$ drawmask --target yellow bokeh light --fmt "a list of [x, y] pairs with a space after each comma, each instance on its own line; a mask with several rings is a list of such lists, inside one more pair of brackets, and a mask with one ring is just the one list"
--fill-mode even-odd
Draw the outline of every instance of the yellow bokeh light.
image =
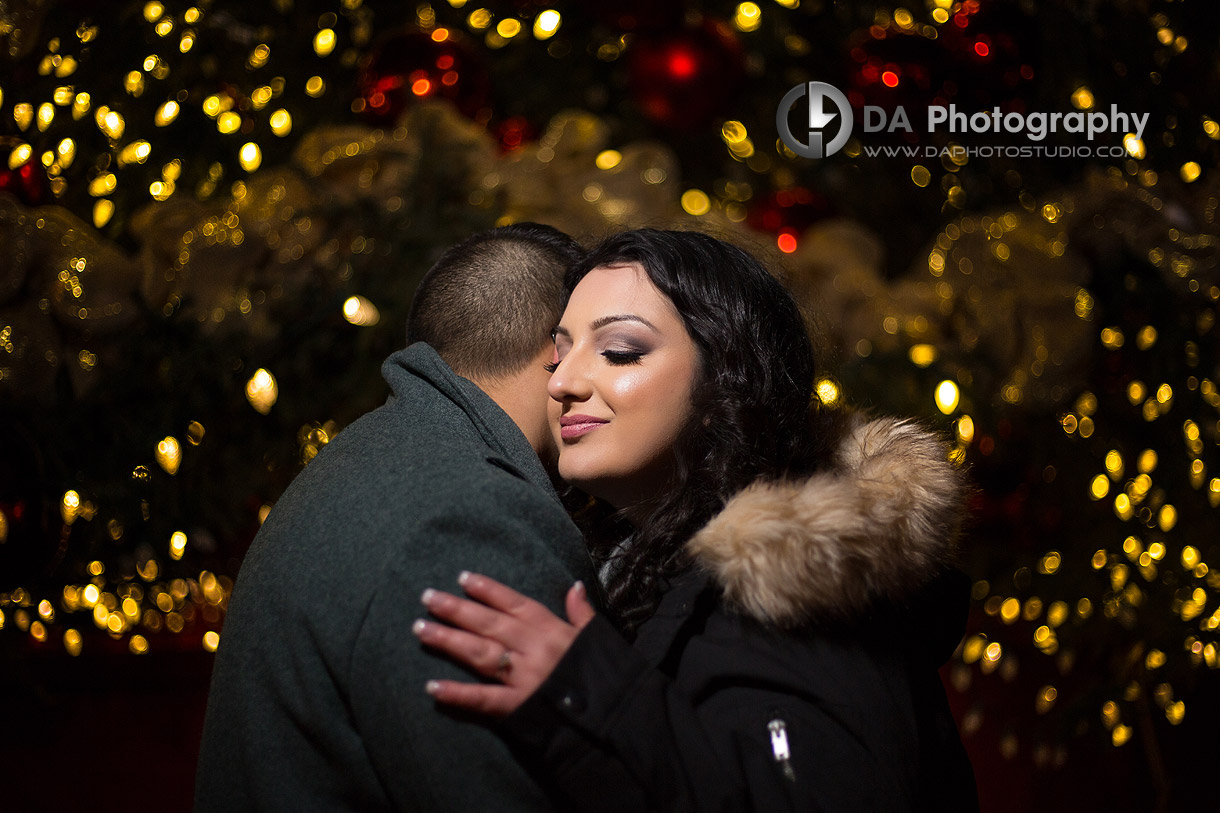
[[1100, 500], [1108, 495], [1110, 487], [1110, 479], [1105, 475], [1098, 474], [1092, 481], [1090, 485], [1090, 497], [1094, 500]]
[[73, 490], [68, 490], [64, 494], [61, 500], [60, 507], [61, 517], [66, 524], [72, 524], [80, 514], [80, 498], [78, 493]]
[[220, 114], [216, 119], [218, 131], [223, 134], [230, 134], [240, 129], [242, 124], [241, 116], [235, 112], [229, 111]]
[[1062, 558], [1058, 551], [1050, 551], [1040, 559], [1038, 567], [1039, 572], [1043, 574], [1055, 574], [1061, 565]]
[[1015, 598], [1010, 597], [1003, 602], [1001, 606], [1000, 613], [1001, 619], [1006, 623], [1010, 624], [1015, 622], [1020, 612], [1020, 602]]
[[33, 120], [34, 112], [33, 106], [28, 103], [18, 103], [13, 106], [13, 117], [15, 122], [22, 131], [25, 131]]
[[1144, 142], [1133, 133], [1127, 133], [1123, 139], [1123, 145], [1129, 155], [1133, 158], [1141, 160], [1146, 157], [1146, 151]]
[[143, 15], [147, 22], [154, 23], [161, 18], [164, 12], [164, 7], [162, 3], [154, 1], [145, 4], [143, 8]]
[[83, 92], [77, 93], [73, 101], [72, 113], [75, 120], [79, 120], [89, 111], [91, 104], [91, 99], [90, 94]]
[[741, 122], [734, 120], [729, 120], [721, 127], [721, 136], [724, 141], [729, 144], [736, 144], [745, 141], [748, 137], [748, 133], [745, 127]]
[[261, 43], [252, 50], [247, 59], [246, 65], [248, 69], [255, 70], [264, 66], [269, 59], [270, 49], [266, 43]]
[[595, 159], [595, 164], [599, 170], [608, 170], [612, 169], [620, 164], [622, 160], [622, 154], [615, 150], [605, 150], [597, 155]]
[[942, 413], [947, 415], [952, 413], [958, 405], [960, 398], [959, 390], [956, 384], [952, 381], [947, 379], [940, 382], [935, 391], [935, 401], [938, 408]]
[[220, 97], [216, 95], [206, 97], [201, 106], [204, 114], [210, 117], [215, 117], [221, 112], [222, 104]]
[[316, 75], [311, 77], [306, 81], [305, 90], [307, 95], [314, 98], [321, 96], [325, 91], [325, 82], [321, 77]]
[[175, 475], [179, 469], [181, 458], [181, 448], [177, 439], [172, 436], [168, 436], [157, 444], [156, 453], [156, 459], [159, 465], [170, 475]]
[[139, 140], [125, 146], [120, 152], [118, 156], [118, 161], [120, 166], [130, 164], [141, 164], [145, 162], [151, 153], [151, 144], [147, 141]]
[[517, 20], [513, 18], [503, 18], [496, 27], [496, 33], [505, 39], [511, 39], [519, 34], [522, 29], [521, 23]]
[[171, 536], [169, 547], [169, 555], [175, 560], [180, 560], [184, 554], [187, 542], [187, 537], [185, 533], [181, 531], [175, 531]]
[[1192, 161], [1183, 164], [1180, 170], [1180, 176], [1183, 181], [1187, 183], [1193, 182], [1200, 177], [1202, 169], [1199, 163]]
[[924, 368], [929, 366], [936, 361], [938, 354], [937, 349], [932, 344], [916, 344], [909, 349], [908, 354], [910, 361], [918, 367]]
[[380, 312], [373, 303], [365, 297], [356, 295], [348, 298], [345, 302], [343, 308], [344, 317], [349, 323], [359, 326], [374, 326], [380, 321]]
[[818, 400], [823, 404], [827, 406], [834, 406], [839, 403], [841, 396], [841, 391], [839, 386], [833, 379], [827, 378], [820, 378], [815, 385], [815, 394]]
[[81, 654], [83, 640], [81, 634], [75, 628], [70, 628], [64, 631], [63, 642], [65, 649], [70, 656], [75, 657]]
[[972, 443], [975, 432], [974, 422], [970, 415], [962, 415], [958, 420], [955, 429], [958, 439], [964, 444], [968, 444]]
[[88, 187], [89, 195], [96, 197], [100, 197], [108, 195], [114, 191], [117, 185], [117, 179], [115, 175], [107, 172], [103, 173], [92, 180]]
[[559, 12], [547, 9], [539, 13], [534, 22], [533, 29], [533, 34], [537, 40], [546, 40], [553, 36], [557, 31], [561, 24], [561, 16]]
[[58, 144], [56, 150], [58, 160], [62, 169], [66, 169], [71, 166], [74, 161], [77, 149], [74, 140], [70, 138], [64, 138]]
[[98, 108], [95, 114], [95, 120], [99, 129], [112, 140], [118, 140], [122, 135], [125, 129], [125, 122], [121, 115], [105, 106]]
[[738, 5], [734, 18], [733, 23], [740, 31], [749, 32], [757, 30], [761, 23], [761, 9], [755, 2], [743, 2]]
[[272, 113], [269, 123], [273, 133], [278, 136], [282, 137], [288, 135], [292, 128], [292, 122], [291, 115], [285, 109], [278, 109]]
[[17, 169], [27, 163], [31, 158], [33, 151], [31, 146], [27, 144], [19, 144], [11, 150], [8, 161], [8, 165], [10, 169]]
[[331, 54], [335, 48], [336, 40], [334, 29], [326, 28], [321, 30], [314, 36], [313, 47], [316, 54], [321, 57], [325, 57]]
[[216, 652], [218, 648], [220, 639], [219, 634], [214, 631], [207, 631], [203, 637], [203, 645], [205, 650], [209, 652]]
[[250, 404], [261, 414], [268, 414], [278, 398], [278, 385], [273, 375], [265, 369], [259, 367], [248, 381], [246, 387], [246, 396]]
[[242, 167], [248, 172], [253, 172], [261, 165], [262, 157], [261, 149], [253, 142], [248, 142], [242, 146], [239, 155], [239, 160]]
[[1173, 505], [1167, 504], [1162, 506], [1158, 513], [1157, 522], [1161, 530], [1167, 532], [1171, 530], [1176, 526], [1177, 520], [1177, 513], [1176, 509]]
[[1094, 106], [1095, 100], [1094, 96], [1090, 89], [1085, 86], [1081, 86], [1074, 91], [1071, 96], [1071, 102], [1078, 110], [1089, 110]]
[[702, 216], [709, 212], [711, 207], [709, 198], [706, 193], [698, 189], [689, 189], [682, 194], [681, 199], [682, 208], [689, 214], [696, 216]]
[[49, 103], [44, 103], [38, 107], [37, 118], [37, 123], [39, 131], [45, 131], [50, 125], [54, 118], [54, 106]]
[[130, 640], [129, 645], [129, 649], [132, 654], [144, 654], [148, 651], [149, 647], [147, 640], [143, 635], [136, 634]]
[[467, 23], [469, 27], [475, 30], [483, 30], [489, 26], [493, 18], [492, 12], [486, 9], [477, 9], [469, 14], [467, 18]]
[[173, 100], [169, 100], [159, 107], [154, 116], [154, 122], [156, 126], [161, 127], [165, 126], [173, 122], [177, 117], [180, 111], [179, 103]]

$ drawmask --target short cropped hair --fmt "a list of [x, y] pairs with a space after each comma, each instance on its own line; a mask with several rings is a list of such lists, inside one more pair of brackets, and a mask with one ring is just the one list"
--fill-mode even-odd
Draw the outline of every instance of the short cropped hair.
[[529, 222], [501, 227], [479, 233], [448, 249], [420, 281], [411, 306], [407, 327], [407, 343], [426, 341], [455, 372], [468, 378], [493, 378], [517, 373], [534, 359], [549, 339], [567, 301], [563, 278], [567, 269], [584, 257], [581, 245], [556, 228]]

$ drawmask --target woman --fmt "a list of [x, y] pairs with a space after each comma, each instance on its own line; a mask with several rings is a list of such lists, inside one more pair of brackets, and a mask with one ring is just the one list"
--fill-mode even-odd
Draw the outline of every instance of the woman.
[[703, 234], [641, 230], [612, 236], [568, 275], [569, 302], [557, 330], [549, 395], [561, 477], [614, 509], [590, 528], [592, 551], [601, 559], [609, 609], [634, 646], [588, 605], [580, 583], [568, 595], [569, 622], [489, 578], [465, 572], [459, 580], [472, 601], [432, 589], [422, 599], [436, 621], [419, 620], [413, 629], [423, 642], [461, 661], [497, 683], [429, 682], [427, 690], [442, 703], [502, 718], [500, 727], [567, 808], [583, 810], [887, 810], [976, 808], [973, 780], [936, 672], [961, 638], [965, 597], [949, 572], [964, 488], [936, 438], [903, 421], [848, 419], [841, 427], [833, 414], [809, 405], [816, 367], [801, 315], [790, 295], [747, 253]]

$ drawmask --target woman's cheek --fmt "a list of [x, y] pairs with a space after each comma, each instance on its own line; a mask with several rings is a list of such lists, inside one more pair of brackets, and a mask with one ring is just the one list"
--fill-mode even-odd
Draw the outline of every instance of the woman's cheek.
[[642, 370], [625, 370], [617, 374], [610, 389], [616, 399], [629, 402], [634, 399], [640, 399], [647, 400], [651, 383], [654, 375]]

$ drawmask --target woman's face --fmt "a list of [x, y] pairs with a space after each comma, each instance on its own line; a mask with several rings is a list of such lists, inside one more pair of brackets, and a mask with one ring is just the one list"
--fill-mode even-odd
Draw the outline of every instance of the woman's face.
[[619, 509], [628, 509], [662, 490], [672, 469], [672, 446], [691, 411], [691, 397], [699, 366], [699, 352], [671, 301], [655, 287], [640, 264], [595, 267], [575, 287], [555, 334], [555, 368], [549, 383], [549, 419], [559, 451], [558, 469], [562, 478]]

